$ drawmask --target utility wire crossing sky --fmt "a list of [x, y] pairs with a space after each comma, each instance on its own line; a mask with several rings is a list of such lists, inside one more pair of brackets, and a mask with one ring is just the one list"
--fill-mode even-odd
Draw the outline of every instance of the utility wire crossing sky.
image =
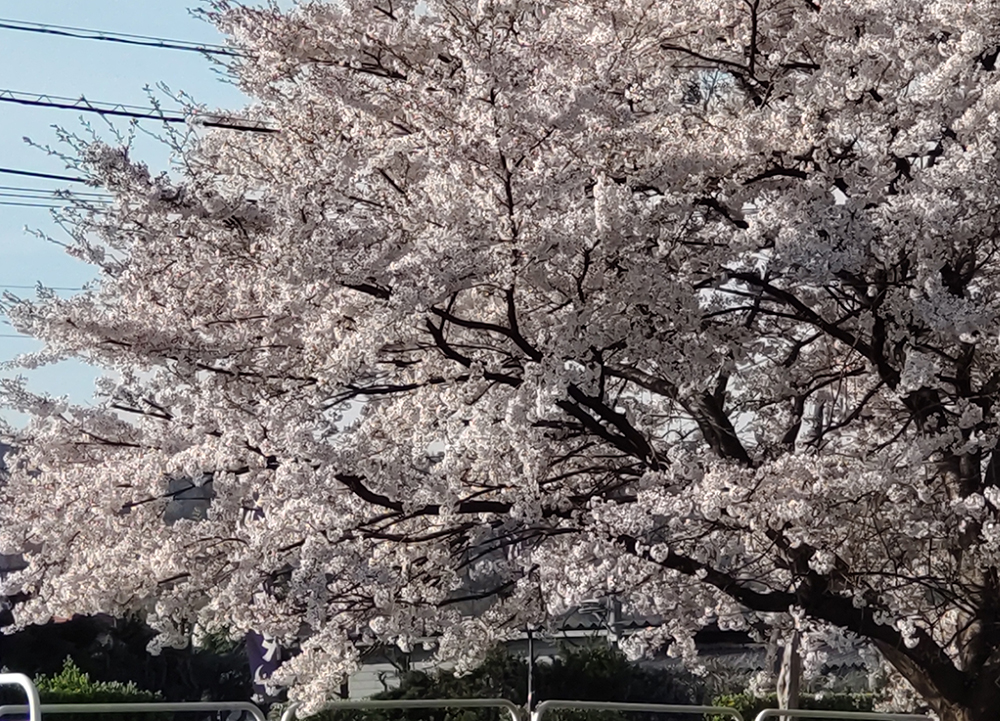
[[[93, 132], [113, 145], [132, 136], [130, 154], [158, 171], [171, 168], [170, 149], [155, 139], [156, 123], [168, 122], [268, 133], [267, 123], [238, 117], [248, 101], [231, 80], [222, 61], [240, 56], [214, 27], [190, 11], [200, 0], [88, 0], [84, 3], [67, 0], [34, 0], [30, 3], [0, 1], [0, 14], [9, 15], [12, 9], [31, 17], [0, 17], [0, 88], [45, 89], [46, 95], [7, 91], [0, 119], [0, 183], [7, 182], [0, 190], [0, 290], [31, 298], [39, 280], [49, 290], [70, 295], [94, 279], [94, 268], [65, 254], [62, 244], [65, 231], [49, 214], [67, 207], [67, 186], [76, 185], [71, 195], [85, 202], [105, 202], [98, 189], [82, 187], [88, 182], [57, 154], [45, 154], [46, 146], [62, 152], [52, 124], [57, 123], [84, 136]], [[91, 395], [95, 369], [75, 361], [26, 371], [6, 370], [2, 374], [26, 374], [33, 389], [83, 402]], [[0, 332], [0, 362], [40, 348], [29, 336]], [[158, 88], [156, 101], [191, 100], [198, 112], [150, 107], [149, 87]], [[96, 103], [88, 97], [113, 98], [117, 103]], [[0, 414], [15, 423], [19, 420], [9, 412]], [[92, 125], [83, 121], [86, 116], [100, 120]], [[21, 141], [28, 136], [34, 141], [30, 146]]]
[[139, 35], [81, 28], [43, 23], [37, 23], [0, 18], [0, 29], [31, 32], [80, 39], [84, 39], [164, 49], [197, 52], [204, 54], [237, 57], [241, 55], [238, 51], [217, 44], [201, 44], [152, 36]]
[[183, 111], [88, 100], [84, 97], [72, 98], [43, 94], [34, 94], [4, 89], [0, 89], [0, 103], [10, 103], [22, 105], [44, 107], [90, 113], [107, 116], [155, 120], [166, 123], [193, 123], [201, 126], [227, 129], [248, 132], [273, 133], [279, 131], [262, 123], [243, 119], [220, 118], [212, 115], [192, 115]]

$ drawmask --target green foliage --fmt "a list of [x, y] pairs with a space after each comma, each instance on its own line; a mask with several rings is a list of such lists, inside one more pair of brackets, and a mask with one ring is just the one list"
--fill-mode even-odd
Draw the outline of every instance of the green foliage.
[[[698, 703], [702, 695], [700, 684], [694, 676], [678, 670], [644, 668], [630, 663], [618, 649], [596, 644], [582, 649], [564, 648], [552, 663], [536, 663], [534, 674], [537, 701], [559, 699], [661, 703]], [[491, 652], [480, 666], [462, 677], [447, 671], [431, 673], [415, 671], [405, 674], [398, 688], [376, 695], [376, 699], [489, 698], [506, 698], [519, 705], [525, 705], [527, 694], [527, 663], [501, 647]], [[505, 712], [491, 709], [422, 709], [418, 710], [355, 711], [325, 712], [312, 717], [311, 721], [506, 721]], [[608, 712], [556, 711], [545, 716], [552, 721], [627, 721], [666, 721], [667, 716]]]
[[[101, 703], [154, 702], [163, 700], [160, 694], [140, 689], [134, 682], [100, 681], [92, 680], [89, 675], [80, 670], [73, 660], [67, 657], [60, 672], [49, 676], [42, 675], [35, 678], [35, 682], [42, 702], [54, 704], [73, 703]], [[117, 721], [162, 721], [170, 718], [169, 714], [145, 714], [115, 714], [113, 718]], [[58, 714], [59, 721], [94, 721], [100, 716], [92, 714]]]
[[[874, 694], [858, 693], [836, 693], [817, 696], [809, 695], [800, 695], [800, 707], [804, 709], [855, 712], [873, 711]], [[740, 712], [744, 719], [748, 721], [754, 718], [763, 709], [779, 707], [776, 694], [759, 697], [746, 693], [721, 695], [712, 699], [711, 705], [731, 707]], [[728, 717], [719, 716], [710, 717], [710, 721], [728, 721]]]
[[60, 673], [49, 676], [39, 676], [34, 680], [40, 695], [44, 703], [93, 703], [116, 702], [149, 702], [161, 700], [160, 694], [138, 688], [134, 682], [123, 683], [115, 681], [108, 682], [91, 680], [88, 674], [81, 671], [71, 658], [67, 657]]
[[[618, 649], [604, 645], [595, 645], [581, 650], [565, 650], [551, 665], [539, 668], [538, 700], [553, 699], [673, 704], [699, 704], [702, 695], [701, 682], [691, 674], [678, 669], [649, 668], [630, 663]], [[562, 710], [546, 715], [546, 719], [557, 721], [663, 721], [672, 718], [661, 714], [624, 714], [617, 712], [585, 712]]]
[[[207, 638], [203, 648], [165, 649], [157, 656], [150, 655], [145, 648], [155, 633], [137, 617], [114, 618], [103, 614], [95, 616], [78, 616], [69, 621], [33, 626], [3, 637], [3, 664], [13, 671], [24, 673], [30, 677], [59, 675], [65, 659], [70, 656], [80, 670], [87, 673], [92, 680], [132, 682], [141, 689], [156, 689], [167, 701], [248, 699], [251, 693], [250, 672], [244, 645], [221, 634]], [[12, 703], [22, 703], [21, 696], [14, 696]]]

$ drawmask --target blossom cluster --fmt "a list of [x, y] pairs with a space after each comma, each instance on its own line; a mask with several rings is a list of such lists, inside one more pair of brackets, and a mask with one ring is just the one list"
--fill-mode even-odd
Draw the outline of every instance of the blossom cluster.
[[[832, 637], [871, 642], [939, 709], [966, 704], [995, 651], [1000, 543], [996, 402], [1000, 393], [1000, 298], [997, 28], [1000, 9], [985, 0], [678, 1], [362, 0], [257, 9], [219, 0], [210, 13], [240, 52], [229, 69], [276, 133], [209, 131], [182, 148], [178, 173], [155, 175], [118, 148], [85, 146], [81, 167], [116, 200], [75, 214], [76, 253], [99, 266], [101, 281], [73, 298], [7, 299], [12, 322], [46, 342], [43, 359], [77, 356], [109, 370], [93, 407], [32, 395], [15, 381], [2, 382], [6, 400], [31, 414], [0, 503], [0, 552], [24, 552], [30, 564], [4, 587], [28, 597], [15, 611], [20, 626], [74, 613], [140, 611], [159, 632], [158, 646], [183, 643], [194, 627], [301, 639], [303, 651], [282, 670], [301, 698], [319, 701], [357, 664], [360, 643], [432, 644], [461, 666], [529, 624], [545, 624], [590, 598], [616, 597], [630, 613], [663, 619], [632, 650], [656, 643], [694, 662], [693, 634], [707, 623], [730, 629], [799, 628], [814, 666]], [[204, 487], [208, 508], [198, 520], [167, 514], [179, 484]]]

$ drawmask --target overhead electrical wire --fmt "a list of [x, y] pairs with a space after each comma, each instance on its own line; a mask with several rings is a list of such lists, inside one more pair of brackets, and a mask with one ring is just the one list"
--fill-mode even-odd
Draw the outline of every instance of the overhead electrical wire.
[[[4, 284], [0, 284], [0, 289], [35, 289], [39, 287], [38, 284], [32, 285]], [[46, 286], [42, 283], [42, 287], [48, 290], [75, 291], [84, 290], [84, 287], [80, 286], [74, 287], [68, 287]]]
[[113, 202], [113, 196], [105, 192], [86, 191], [82, 192], [73, 192], [55, 189], [33, 188], [26, 188], [15, 186], [0, 186], [0, 206], [11, 207], [31, 207], [55, 209], [65, 208], [76, 205], [81, 206], [107, 205]]
[[202, 54], [233, 57], [243, 57], [243, 53], [225, 46], [211, 43], [197, 43], [158, 37], [89, 29], [83, 28], [0, 18], [0, 29], [28, 32], [75, 38], [182, 51], [197, 52]]
[[46, 208], [56, 210], [87, 209], [110, 208], [112, 200], [86, 198], [61, 200], [57, 198], [47, 198], [40, 196], [6, 196], [0, 193], [0, 207]]
[[70, 176], [57, 174], [53, 174], [0, 167], [0, 174], [8, 174], [36, 178], [57, 180], [78, 183], [91, 183], [88, 179], [77, 176]]
[[69, 194], [64, 191], [50, 191], [46, 193], [30, 192], [4, 191], [0, 191], [0, 198], [9, 198], [31, 200], [44, 200], [52, 202], [72, 202], [76, 201], [95, 202], [111, 202], [112, 196], [105, 194]]
[[43, 94], [28, 93], [6, 89], [0, 89], [0, 102], [31, 106], [71, 110], [109, 116], [156, 120], [167, 123], [191, 123], [205, 127], [213, 127], [238, 131], [264, 133], [278, 133], [279, 129], [270, 127], [261, 122], [234, 118], [228, 118], [211, 115], [199, 116], [186, 115], [181, 111], [135, 106], [125, 104], [90, 101], [83, 97], [75, 98]]
[[7, 207], [21, 207], [36, 208], [59, 209], [67, 207], [64, 205], [49, 203], [14, 202], [0, 200], [0, 206]]
[[109, 202], [113, 200], [113, 196], [106, 194], [70, 194], [65, 191], [52, 191], [45, 193], [8, 191], [0, 191], [0, 198], [29, 200], [55, 202], [59, 203], [78, 202]]
[[[5, 206], [34, 207], [63, 208], [67, 208], [73, 206], [68, 201], [64, 203], [43, 198], [23, 198], [15, 200], [0, 197], [0, 205]], [[80, 205], [86, 204], [93, 205], [105, 205], [110, 201], [86, 201]]]
[[[78, 99], [20, 93], [16, 91], [0, 90], [0, 102], [75, 110], [103, 115], [158, 120], [171, 123], [186, 123], [191, 120], [198, 125], [249, 132], [272, 133], [280, 131], [255, 121], [230, 122], [234, 119], [211, 116], [191, 118], [179, 112], [123, 104], [93, 103], [82, 97]], [[233, 57], [245, 57], [244, 53], [222, 45], [207, 43], [196, 43], [166, 38], [0, 18], [0, 29], [163, 49], [194, 52], [206, 55]], [[86, 203], [110, 203], [112, 197], [105, 193], [90, 191], [75, 191], [71, 193], [57, 190], [0, 185], [0, 206], [29, 207], [60, 209], [76, 200]], [[0, 167], [1, 174], [77, 183], [89, 183], [88, 178]], [[32, 336], [19, 334], [0, 334], [0, 338], [35, 340]], [[0, 284], [0, 289], [34, 289], [39, 286]], [[55, 291], [79, 291], [81, 287], [50, 287]]]
[[[208, 115], [197, 117], [180, 112], [120, 103], [116, 104], [88, 101], [85, 97], [73, 98], [0, 90], [0, 102], [59, 109], [68, 109], [108, 116], [155, 120], [168, 123], [191, 123], [203, 126], [244, 132], [273, 133], [280, 131], [262, 122]], [[196, 43], [159, 37], [90, 29], [77, 27], [0, 18], [0, 29], [29, 32], [158, 48], [198, 52], [203, 54], [238, 57], [244, 54], [225, 46], [209, 43]], [[54, 174], [0, 167], [0, 174], [7, 174], [78, 183], [90, 183], [85, 177]], [[47, 207], [39, 203], [18, 203], [3, 201], [0, 205], [19, 205], [25, 207]]]
[[111, 197], [110, 193], [98, 191], [67, 191], [58, 189], [46, 188], [32, 188], [28, 187], [0, 185], [0, 191], [7, 192], [13, 192], [27, 194], [66, 194], [66, 197], [81, 197], [90, 196]]
[[[82, 286], [76, 287], [67, 287], [47, 286], [42, 283], [42, 289], [57, 291], [80, 291], [86, 289]], [[25, 289], [32, 290], [37, 289], [39, 285], [8, 285], [0, 284], [0, 290], [5, 290], [10, 289], [21, 290]]]

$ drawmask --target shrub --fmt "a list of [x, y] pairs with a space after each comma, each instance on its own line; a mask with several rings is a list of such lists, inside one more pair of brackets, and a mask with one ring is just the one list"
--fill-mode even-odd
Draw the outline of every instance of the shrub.
[[[43, 675], [36, 677], [35, 681], [42, 703], [55, 704], [123, 703], [128, 702], [154, 702], [163, 700], [161, 694], [140, 689], [134, 682], [100, 681], [92, 680], [88, 674], [83, 672], [70, 658], [66, 658], [62, 669], [59, 673], [48, 676]], [[165, 721], [171, 718], [170, 714], [113, 714], [110, 721]], [[98, 721], [104, 714], [57, 714], [58, 721]]]
[[[818, 695], [800, 695], [800, 707], [804, 709], [855, 712], [872, 711], [874, 700], [873, 694], [859, 693], [837, 693]], [[746, 721], [752, 721], [761, 710], [779, 707], [776, 693], [760, 697], [746, 693], [721, 695], [712, 699], [712, 705], [729, 707], [739, 711]], [[719, 716], [710, 717], [710, 721], [728, 721], [728, 717]]]
[[[564, 648], [551, 663], [538, 663], [535, 668], [536, 700], [565, 699], [680, 704], [698, 703], [702, 695], [698, 679], [679, 669], [646, 668], [628, 662], [620, 651], [601, 643], [581, 648]], [[415, 671], [404, 676], [399, 687], [377, 695], [374, 699], [483, 698], [507, 698], [519, 705], [525, 704], [527, 668], [525, 661], [500, 647], [488, 655], [483, 664], [468, 674], [461, 676], [442, 670], [430, 673]], [[326, 711], [312, 717], [309, 721], [506, 721], [506, 714], [493, 709], [421, 709], [416, 711], [390, 710], [368, 711]], [[590, 712], [557, 710], [545, 716], [546, 721], [673, 721], [691, 717], [670, 717], [660, 714], [624, 714], [616, 712]]]

